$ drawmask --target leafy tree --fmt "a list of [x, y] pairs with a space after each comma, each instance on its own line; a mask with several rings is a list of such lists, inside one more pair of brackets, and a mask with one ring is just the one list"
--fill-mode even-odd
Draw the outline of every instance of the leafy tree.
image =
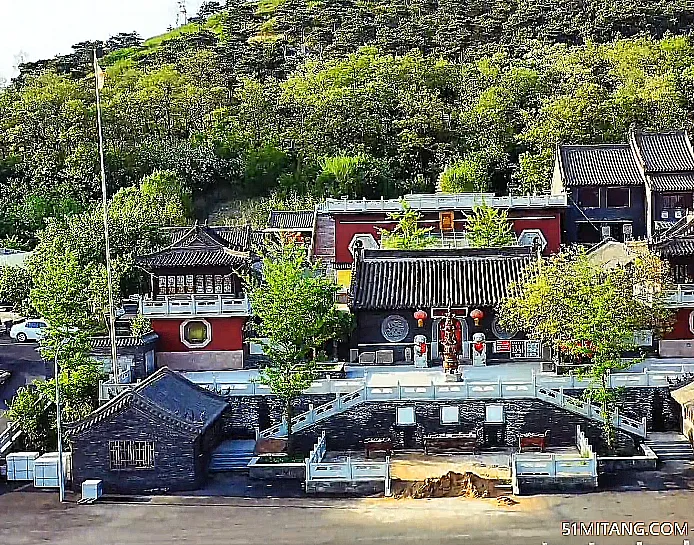
[[[614, 435], [611, 425], [611, 419], [619, 392], [609, 387], [609, 373], [630, 367], [635, 360], [623, 359], [624, 354], [635, 350], [634, 332], [638, 330], [664, 331], [669, 325], [670, 314], [663, 302], [663, 289], [668, 283], [667, 266], [646, 250], [638, 254], [631, 265], [608, 268], [592, 260], [583, 249], [575, 249], [539, 260], [530, 267], [524, 280], [511, 288], [509, 297], [500, 305], [500, 324], [510, 330], [521, 330], [551, 346], [559, 352], [581, 361], [589, 361], [583, 373], [590, 379], [591, 388], [585, 392], [587, 397], [599, 403], [605, 422], [605, 439], [609, 450], [614, 449]], [[647, 299], [638, 295], [645, 291], [651, 295]]]
[[513, 232], [511, 223], [508, 218], [508, 212], [484, 204], [474, 208], [472, 213], [467, 219], [466, 232], [466, 236], [471, 246], [476, 247], [498, 247], [512, 245], [516, 242], [516, 238]]
[[441, 191], [453, 193], [478, 192], [485, 192], [488, 188], [488, 178], [487, 169], [482, 159], [481, 154], [474, 154], [465, 159], [456, 162], [446, 167], [442, 173], [439, 182]]
[[24, 267], [14, 266], [0, 268], [0, 301], [12, 304], [15, 311], [25, 313], [28, 309], [28, 304], [32, 281], [30, 274]]
[[315, 377], [315, 363], [321, 359], [321, 352], [326, 342], [343, 336], [349, 326], [349, 315], [341, 312], [335, 307], [335, 296], [338, 290], [337, 284], [321, 272], [320, 264], [309, 262], [304, 248], [291, 244], [276, 247], [267, 252], [262, 261], [262, 281], [248, 279], [252, 286], [250, 297], [253, 313], [257, 320], [256, 330], [269, 362], [260, 372], [260, 382], [269, 386], [284, 404], [287, 427], [287, 448], [290, 453], [292, 449], [291, 439], [294, 402], [311, 384]]
[[381, 241], [381, 247], [388, 249], [397, 249], [414, 250], [423, 249], [432, 245], [434, 241], [430, 235], [431, 227], [425, 228], [419, 227], [419, 222], [421, 218], [421, 214], [415, 210], [414, 211], [406, 200], [400, 200], [402, 212], [389, 214], [389, 219], [397, 221], [397, 225], [392, 230], [380, 229]]

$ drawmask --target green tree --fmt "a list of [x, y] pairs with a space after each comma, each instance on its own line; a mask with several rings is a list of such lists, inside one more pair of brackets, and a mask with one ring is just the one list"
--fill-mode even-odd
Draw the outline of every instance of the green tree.
[[14, 266], [0, 268], [0, 301], [12, 304], [16, 312], [26, 313], [29, 306], [29, 298], [32, 282], [30, 274], [24, 267]]
[[430, 235], [432, 228], [425, 228], [419, 227], [419, 222], [421, 218], [420, 213], [412, 209], [408, 202], [403, 199], [399, 202], [402, 208], [402, 212], [388, 214], [391, 220], [397, 221], [397, 225], [392, 230], [380, 229], [381, 241], [381, 246], [386, 249], [394, 249], [417, 250], [426, 248], [433, 245], [434, 241]]
[[513, 232], [511, 223], [506, 212], [484, 204], [474, 208], [472, 213], [467, 219], [466, 232], [466, 236], [471, 246], [476, 247], [499, 247], [512, 245], [516, 242], [516, 238]]
[[[582, 248], [561, 253], [538, 261], [529, 268], [525, 280], [511, 287], [509, 296], [499, 307], [501, 327], [511, 330], [521, 330], [551, 346], [559, 353], [588, 363], [583, 371], [592, 384], [585, 395], [599, 404], [605, 421], [604, 434], [608, 449], [614, 449], [614, 434], [610, 424], [619, 392], [609, 387], [609, 373], [630, 367], [635, 360], [623, 359], [625, 353], [635, 350], [634, 332], [638, 330], [662, 331], [668, 327], [670, 314], [663, 302], [663, 290], [668, 284], [667, 266], [647, 250], [639, 253], [631, 265], [608, 268], [590, 258]], [[638, 296], [647, 292], [648, 297]]]
[[486, 165], [481, 154], [471, 154], [465, 159], [456, 162], [446, 167], [440, 177], [439, 183], [441, 191], [452, 193], [483, 192], [488, 189], [488, 175]]
[[349, 326], [349, 315], [341, 312], [335, 306], [335, 296], [338, 290], [337, 284], [321, 272], [319, 264], [309, 262], [304, 248], [291, 244], [272, 248], [264, 255], [262, 263], [262, 280], [249, 279], [251, 286], [250, 298], [254, 316], [257, 320], [256, 331], [269, 363], [261, 369], [259, 381], [269, 386], [274, 394], [282, 399], [287, 427], [287, 450], [292, 451], [292, 423], [294, 402], [311, 384], [315, 377], [315, 363], [321, 359], [321, 351], [328, 340], [342, 338]]

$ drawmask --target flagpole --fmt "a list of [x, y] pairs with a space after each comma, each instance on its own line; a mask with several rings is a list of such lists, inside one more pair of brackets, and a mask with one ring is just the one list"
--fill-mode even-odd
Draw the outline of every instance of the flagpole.
[[103, 205], [103, 216], [105, 240], [105, 248], [109, 307], [109, 331], [111, 346], [112, 370], [114, 383], [118, 384], [118, 378], [119, 372], [117, 357], [115, 325], [115, 315], [112, 283], [111, 260], [110, 243], [108, 223], [108, 211], [107, 190], [104, 161], [103, 138], [100, 97], [100, 86], [101, 88], [100, 73], [101, 70], [98, 64], [96, 49], [94, 49], [95, 88], [96, 92], [97, 118], [101, 176], [101, 185]]

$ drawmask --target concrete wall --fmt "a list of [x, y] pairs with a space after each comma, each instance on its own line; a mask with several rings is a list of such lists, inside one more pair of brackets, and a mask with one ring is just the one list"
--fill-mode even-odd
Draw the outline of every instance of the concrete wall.
[[596, 489], [598, 485], [596, 478], [588, 476], [564, 477], [541, 477], [521, 476], [517, 478], [519, 494], [526, 494], [550, 492], [568, 493], [583, 492], [591, 491]]
[[334, 481], [328, 482], [312, 481], [306, 484], [306, 492], [310, 494], [341, 495], [350, 495], [361, 496], [381, 494], [385, 493], [385, 480], [379, 480], [377, 481]]
[[156, 363], [158, 368], [164, 367], [168, 367], [173, 370], [182, 372], [205, 371], [213, 371], [236, 370], [244, 368], [244, 350], [213, 351], [204, 351], [175, 352], [168, 352], [164, 351], [156, 353]]

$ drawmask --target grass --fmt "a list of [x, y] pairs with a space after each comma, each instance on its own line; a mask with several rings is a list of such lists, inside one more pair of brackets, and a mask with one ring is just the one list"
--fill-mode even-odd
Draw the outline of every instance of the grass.
[[279, 6], [286, 2], [286, 0], [259, 0], [257, 9], [255, 13], [257, 16], [270, 15], [274, 13]]
[[227, 18], [227, 12], [222, 12], [212, 16], [201, 26], [196, 23], [190, 23], [171, 30], [163, 34], [152, 37], [144, 41], [140, 47], [130, 47], [114, 51], [105, 56], [102, 62], [104, 66], [111, 66], [121, 61], [128, 60], [137, 60], [147, 56], [155, 52], [166, 42], [177, 39], [185, 35], [194, 34], [200, 30], [207, 30], [213, 32], [222, 39], [224, 31], [224, 24]]

